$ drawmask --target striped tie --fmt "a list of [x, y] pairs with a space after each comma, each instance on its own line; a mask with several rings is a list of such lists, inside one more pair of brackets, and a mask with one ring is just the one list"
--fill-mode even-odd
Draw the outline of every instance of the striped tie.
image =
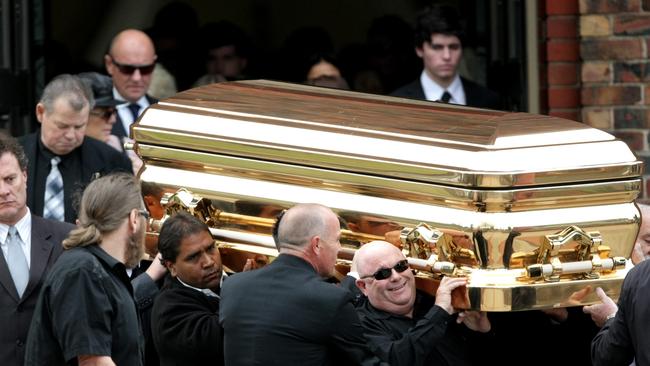
[[15, 227], [11, 226], [7, 235], [6, 243], [7, 245], [7, 265], [19, 296], [21, 298], [27, 286], [29, 279], [29, 269], [25, 254], [22, 248], [22, 241]]
[[63, 181], [61, 173], [58, 168], [61, 158], [57, 156], [51, 159], [51, 170], [46, 179], [46, 187], [44, 201], [43, 217], [49, 219], [60, 221], [64, 221], [64, 202]]

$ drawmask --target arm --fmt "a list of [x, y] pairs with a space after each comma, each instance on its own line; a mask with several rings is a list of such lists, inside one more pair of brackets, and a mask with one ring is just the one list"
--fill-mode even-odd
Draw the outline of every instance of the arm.
[[143, 273], [132, 280], [131, 282], [134, 292], [134, 298], [138, 306], [138, 310], [141, 311], [151, 307], [155, 298], [159, 294], [159, 289], [156, 283], [159, 279], [163, 278], [167, 271], [160, 261], [161, 255], [162, 254], [158, 253], [147, 270]]
[[219, 323], [218, 305], [211, 306], [206, 302], [210, 299], [203, 299], [201, 293], [192, 294], [193, 289], [177, 289], [173, 288], [164, 290], [156, 301], [152, 313], [152, 331], [157, 349], [162, 350], [167, 354], [187, 355], [196, 357], [197, 353], [204, 354], [219, 354], [217, 345], [222, 344], [222, 329]]
[[619, 309], [616, 313], [615, 317], [606, 320], [603, 327], [593, 339], [591, 345], [591, 355], [593, 366], [606, 365], [629, 365], [632, 361], [634, 357], [634, 350], [630, 338], [630, 330], [627, 323], [626, 304], [632, 300], [631, 292], [638, 290], [630, 283], [634, 281], [630, 272], [624, 282], [619, 303]]

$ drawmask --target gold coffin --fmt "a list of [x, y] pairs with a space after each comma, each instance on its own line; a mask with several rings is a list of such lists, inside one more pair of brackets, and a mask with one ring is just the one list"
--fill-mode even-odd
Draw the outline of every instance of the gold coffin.
[[215, 84], [186, 91], [150, 107], [130, 131], [136, 142], [133, 148], [145, 162], [141, 180], [158, 184], [168, 193], [162, 200], [169, 213], [181, 206], [207, 221], [220, 245], [225, 265], [240, 271], [242, 258], [272, 259], [277, 254], [270, 234], [276, 213], [300, 202], [317, 202], [332, 208], [342, 218], [344, 248], [340, 254], [341, 271], [359, 245], [370, 240], [385, 239], [400, 246], [417, 272], [418, 287], [433, 292], [438, 278], [444, 275], [469, 277], [468, 287], [453, 300], [458, 307], [489, 311], [516, 311], [597, 303], [594, 289], [601, 286], [610, 297], [617, 298], [622, 280], [630, 267], [629, 258], [639, 226], [640, 214], [633, 202], [641, 188], [642, 164], [623, 142], [602, 131], [575, 122], [547, 116], [492, 111], [261, 80]]

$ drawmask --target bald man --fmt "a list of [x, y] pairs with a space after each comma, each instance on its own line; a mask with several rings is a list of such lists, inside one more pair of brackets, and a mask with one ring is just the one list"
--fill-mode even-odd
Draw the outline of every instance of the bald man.
[[157, 57], [152, 40], [144, 32], [134, 29], [126, 29], [117, 34], [112, 41], [108, 53], [104, 57], [105, 66], [113, 81], [113, 95], [116, 100], [128, 102], [117, 106], [117, 121], [113, 126], [111, 133], [121, 139], [129, 136], [129, 127], [149, 105], [158, 101], [146, 94], [150, 84]]
[[329, 208], [314, 204], [299, 204], [286, 211], [278, 224], [277, 243], [280, 254], [272, 263], [260, 269], [231, 276], [223, 285], [221, 295], [220, 322], [224, 330], [224, 359], [227, 366], [248, 365], [340, 365], [375, 364], [379, 362], [367, 347], [362, 328], [351, 301], [351, 295], [345, 290], [323, 280], [332, 276], [340, 247], [340, 228], [338, 218]]
[[[466, 278], [444, 277], [436, 293], [435, 302], [416, 293], [415, 278], [403, 253], [396, 246], [384, 241], [375, 241], [364, 245], [355, 253], [354, 261], [359, 278], [355, 283], [367, 298], [367, 302], [357, 308], [371, 349], [380, 357], [393, 365], [471, 365], [470, 354], [466, 339], [474, 336], [468, 330], [486, 333], [492, 328], [485, 313], [469, 312], [462, 312], [454, 319], [455, 310], [451, 302], [451, 294], [454, 289], [466, 285]], [[462, 327], [456, 324], [464, 323], [466, 327]]]

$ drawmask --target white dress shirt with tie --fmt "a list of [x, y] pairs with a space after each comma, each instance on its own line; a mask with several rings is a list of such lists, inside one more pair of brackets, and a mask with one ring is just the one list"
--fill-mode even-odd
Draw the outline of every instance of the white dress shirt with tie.
[[[122, 123], [125, 131], [128, 133], [130, 126], [134, 121], [133, 116], [131, 112], [128, 107], [130, 103], [128, 102], [116, 106], [116, 109]], [[141, 114], [150, 104], [145, 95], [135, 102], [140, 106], [139, 114]], [[114, 87], [113, 90], [113, 95], [116, 100], [125, 101], [125, 100]]]
[[[28, 208], [26, 215], [17, 222], [14, 226], [15, 226], [20, 237], [22, 242], [21, 246], [25, 255], [27, 261], [28, 267], [31, 267], [31, 214]], [[7, 240], [8, 231], [10, 226], [5, 224], [0, 224], [0, 245], [2, 249], [4, 257], [7, 258], [8, 253]]]
[[[420, 80], [426, 99], [430, 101], [439, 101], [445, 91], [445, 89], [440, 86], [433, 80], [429, 77], [425, 70], [421, 73]], [[451, 94], [451, 98], [448, 103], [462, 105], [466, 105], [466, 98], [460, 77], [457, 73], [455, 78], [446, 90]]]

